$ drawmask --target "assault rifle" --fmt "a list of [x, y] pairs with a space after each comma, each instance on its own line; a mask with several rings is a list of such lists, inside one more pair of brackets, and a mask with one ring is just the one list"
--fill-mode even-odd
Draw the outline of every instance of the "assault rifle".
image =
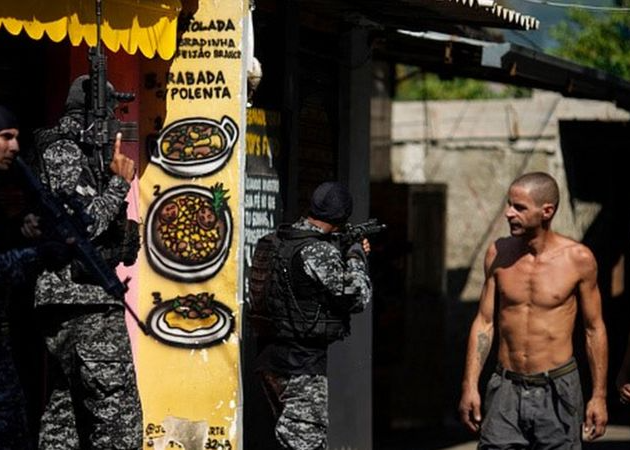
[[379, 223], [378, 219], [372, 218], [365, 222], [353, 225], [351, 224], [346, 224], [344, 228], [338, 233], [334, 233], [334, 237], [339, 242], [339, 249], [346, 250], [354, 243], [358, 243], [362, 242], [364, 238], [368, 238], [379, 233], [387, 228], [386, 224]]
[[104, 260], [101, 254], [93, 245], [89, 238], [87, 230], [90, 220], [80, 207], [75, 207], [71, 201], [66, 202], [70, 210], [42, 184], [39, 179], [21, 157], [16, 156], [13, 165], [20, 173], [21, 179], [39, 204], [38, 212], [42, 217], [50, 237], [60, 242], [72, 242], [73, 251], [77, 258], [106, 292], [111, 295], [122, 300], [124, 305], [143, 332], [148, 334], [145, 324], [141, 321], [125, 300], [124, 296], [128, 289], [127, 285], [129, 278], [123, 283], [117, 276], [114, 270]]
[[111, 160], [114, 138], [119, 131], [123, 133], [123, 140], [132, 141], [137, 141], [137, 124], [129, 122], [122, 122], [114, 118], [108, 109], [112, 109], [117, 102], [129, 102], [135, 100], [135, 93], [115, 92], [113, 87], [107, 80], [106, 58], [101, 41], [102, 0], [95, 0], [96, 14], [96, 45], [90, 48], [88, 53], [89, 67], [89, 94], [86, 99], [90, 102], [86, 106], [87, 126], [81, 133], [81, 141], [94, 146], [96, 151], [94, 153], [98, 160], [98, 165], [103, 174]]

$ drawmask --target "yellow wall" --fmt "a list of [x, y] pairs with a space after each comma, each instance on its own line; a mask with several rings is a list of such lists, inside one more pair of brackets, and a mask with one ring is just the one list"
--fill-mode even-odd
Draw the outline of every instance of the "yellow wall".
[[132, 335], [145, 424], [145, 449], [238, 449], [240, 414], [239, 381], [239, 330], [241, 188], [243, 174], [245, 125], [242, 121], [246, 99], [243, 93], [244, 40], [243, 35], [247, 12], [245, 1], [200, 0], [196, 2], [184, 2], [180, 23], [184, 28], [174, 59], [170, 61], [150, 60], [143, 63], [141, 85], [145, 88], [140, 96], [141, 120], [139, 128], [147, 150], [140, 172], [140, 207], [143, 224], [143, 252], [139, 263], [137, 308], [140, 316], [147, 321], [151, 336]]

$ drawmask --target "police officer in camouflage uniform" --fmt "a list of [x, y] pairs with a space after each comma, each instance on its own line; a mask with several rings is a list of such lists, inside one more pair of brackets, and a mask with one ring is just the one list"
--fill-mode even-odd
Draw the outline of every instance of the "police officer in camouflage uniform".
[[[52, 242], [42, 242], [33, 246], [23, 247], [27, 244], [23, 237], [34, 237], [40, 234], [36, 224], [36, 217], [29, 214], [22, 223], [9, 220], [0, 210], [0, 284], [3, 288], [0, 294], [0, 450], [28, 450], [32, 448], [27, 422], [25, 398], [13, 358], [7, 313], [9, 294], [6, 289], [9, 285], [21, 282], [43, 267], [56, 268], [68, 261], [69, 253], [63, 244]], [[0, 171], [5, 172], [10, 168], [19, 151], [18, 137], [19, 133], [17, 117], [8, 109], [0, 104]]]
[[[142, 411], [135, 376], [130, 342], [125, 323], [123, 299], [112, 297], [90, 279], [88, 273], [82, 273], [81, 267], [74, 261], [59, 271], [44, 271], [37, 279], [35, 291], [35, 305], [41, 319], [46, 346], [60, 369], [42, 419], [39, 440], [40, 450], [73, 450], [140, 449], [142, 445]], [[89, 78], [84, 75], [74, 81], [69, 90], [65, 113], [54, 128], [37, 131], [35, 139], [40, 157], [40, 174], [42, 181], [53, 193], [74, 199], [91, 219], [88, 231], [95, 242], [110, 248], [120, 247], [122, 243], [102, 236], [115, 236], [109, 233], [121, 214], [126, 217], [125, 199], [135, 172], [134, 162], [120, 152], [120, 140], [116, 144], [111, 161], [104, 161], [80, 132], [87, 128], [86, 109], [89, 92]]]
[[[25, 399], [13, 358], [8, 325], [6, 300], [8, 293], [0, 291], [0, 450], [18, 450], [30, 448], [29, 443]], [[4, 215], [0, 219], [0, 244], [2, 251], [0, 255], [0, 282], [4, 289], [10, 280], [23, 277], [27, 267], [37, 261], [37, 255], [34, 249], [14, 249], [15, 239], [20, 237], [19, 226], [12, 226]], [[19, 134], [17, 120], [13, 113], [4, 106], [0, 106], [0, 168], [3, 172], [8, 170], [19, 150], [19, 145], [17, 139]]]
[[[7, 314], [10, 293], [6, 288], [10, 285], [20, 283], [32, 275], [43, 266], [53, 269], [69, 262], [69, 253], [64, 250], [63, 244], [48, 242], [35, 246], [9, 249], [0, 253], [0, 283], [2, 287], [0, 294], [0, 450], [27, 450], [32, 449], [30, 430], [27, 423], [26, 402], [13, 356], [13, 346], [11, 340], [9, 321]], [[0, 234], [4, 240], [9, 234], [5, 227], [0, 225]], [[3, 130], [0, 130], [0, 155], [2, 152]], [[8, 248], [3, 241], [1, 249]], [[5, 219], [0, 219], [3, 225], [7, 224]], [[20, 235], [13, 235], [20, 240]], [[10, 245], [16, 245], [14, 240]]]
[[[254, 256], [250, 286], [253, 298], [257, 296], [258, 287], [257, 279], [271, 277], [271, 285], [265, 289], [265, 299], [255, 299], [268, 305], [257, 311], [255, 306], [251, 313], [253, 327], [266, 328], [259, 323], [266, 321], [274, 331], [266, 335], [262, 331], [260, 340], [264, 343], [255, 364], [276, 419], [275, 436], [280, 448], [299, 450], [324, 450], [327, 445], [328, 410], [327, 351], [329, 345], [349, 334], [350, 314], [363, 311], [372, 298], [372, 289], [367, 267], [367, 255], [370, 249], [367, 239], [341, 251], [330, 239], [331, 233], [339, 230], [352, 213], [352, 198], [346, 187], [336, 182], [325, 182], [316, 188], [312, 196], [309, 214], [292, 225], [282, 225], [272, 237], [279, 239], [277, 254], [284, 262], [279, 265], [277, 256], [268, 261], [261, 261], [259, 245]], [[278, 272], [278, 265], [284, 268]]]

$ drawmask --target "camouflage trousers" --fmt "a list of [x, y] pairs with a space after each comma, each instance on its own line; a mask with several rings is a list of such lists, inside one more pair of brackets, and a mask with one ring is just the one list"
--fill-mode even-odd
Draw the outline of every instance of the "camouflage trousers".
[[48, 350], [58, 363], [61, 370], [54, 380], [54, 386], [42, 419], [39, 438], [39, 450], [106, 450], [115, 449], [136, 450], [142, 448], [142, 412], [137, 388], [130, 344], [122, 308], [105, 306], [96, 308], [60, 305], [42, 308], [47, 314], [41, 316], [45, 324], [45, 339]]
[[8, 334], [8, 330], [5, 324], [0, 324], [0, 446], [0, 450], [26, 450], [32, 448], [29, 439], [25, 401], [24, 395], [13, 359], [11, 347]]
[[262, 374], [263, 386], [276, 418], [275, 435], [282, 448], [294, 450], [324, 450], [327, 446], [328, 412], [328, 388], [327, 377], [323, 375], [301, 375], [281, 376], [267, 372]]

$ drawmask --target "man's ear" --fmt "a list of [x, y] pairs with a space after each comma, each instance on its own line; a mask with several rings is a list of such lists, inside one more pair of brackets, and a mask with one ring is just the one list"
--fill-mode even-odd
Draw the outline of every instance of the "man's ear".
[[545, 203], [542, 208], [543, 212], [543, 219], [548, 220], [549, 220], [554, 216], [556, 209], [556, 207], [551, 203]]

